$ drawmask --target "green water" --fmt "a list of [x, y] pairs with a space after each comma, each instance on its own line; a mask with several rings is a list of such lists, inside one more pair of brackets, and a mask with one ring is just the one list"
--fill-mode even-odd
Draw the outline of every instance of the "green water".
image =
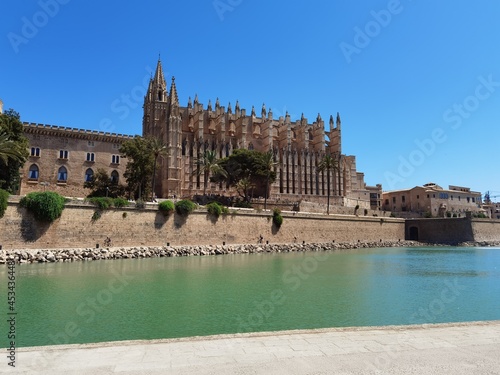
[[[21, 265], [16, 265], [16, 346], [29, 346], [126, 340], [167, 338], [255, 331], [268, 331], [331, 327], [429, 323], [500, 319], [500, 248], [397, 248], [393, 249], [368, 249], [326, 253], [300, 253], [173, 258]], [[7, 332], [7, 268], [3, 266], [0, 270], [0, 294], [1, 332]], [[0, 347], [7, 347], [6, 333], [1, 335]]]

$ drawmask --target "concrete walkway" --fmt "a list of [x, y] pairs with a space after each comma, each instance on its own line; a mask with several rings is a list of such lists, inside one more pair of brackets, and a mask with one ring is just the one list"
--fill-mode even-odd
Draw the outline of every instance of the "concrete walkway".
[[117, 342], [83, 345], [23, 348], [18, 349], [16, 356], [16, 369], [7, 366], [5, 355], [1, 355], [0, 373], [68, 375], [73, 374], [300, 374], [494, 374], [500, 374], [500, 321], [414, 326], [403, 326], [329, 329], [236, 335], [231, 335], [169, 340]]

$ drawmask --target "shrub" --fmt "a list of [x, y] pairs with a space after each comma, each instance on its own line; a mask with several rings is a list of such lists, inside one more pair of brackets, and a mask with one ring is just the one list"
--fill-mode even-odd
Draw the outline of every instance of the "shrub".
[[424, 213], [424, 217], [427, 218], [432, 218], [432, 213], [429, 211], [428, 211]]
[[159, 203], [158, 208], [164, 215], [168, 215], [172, 213], [174, 211], [175, 207], [174, 203], [172, 201], [168, 200], [167, 200]]
[[2, 189], [0, 189], [0, 218], [3, 217], [7, 208], [7, 205], [9, 194], [8, 192]]
[[37, 220], [44, 221], [49, 223], [60, 217], [64, 208], [65, 199], [57, 193], [48, 191], [49, 192], [36, 192], [30, 193], [21, 199], [20, 204], [21, 206], [26, 208], [28, 211], [32, 212]]
[[252, 206], [250, 202], [239, 200], [238, 200], [234, 203], [234, 207], [243, 208], [252, 208]]
[[457, 214], [455, 213], [453, 213], [453, 218], [457, 218]]
[[180, 215], [187, 215], [194, 211], [196, 207], [196, 204], [190, 200], [185, 199], [187, 200], [181, 200], [175, 203], [175, 208], [176, 212]]
[[108, 197], [91, 197], [93, 198], [88, 198], [88, 201], [95, 205], [99, 208], [102, 209], [106, 209], [110, 208], [113, 204], [113, 199]]
[[218, 217], [222, 214], [227, 214], [229, 213], [228, 208], [215, 201], [210, 203], [206, 206], [208, 213], [217, 217]]
[[450, 218], [451, 216], [452, 218], [452, 213], [448, 211], [446, 213], [446, 217]]
[[273, 209], [273, 213], [272, 220], [274, 225], [279, 229], [281, 226], [283, 222], [283, 218], [281, 214], [281, 212], [278, 208], [274, 208], [276, 209]]
[[135, 207], [139, 209], [144, 209], [145, 207], [145, 203], [142, 199], [138, 199], [135, 204]]
[[102, 214], [101, 215], [101, 211], [97, 210], [93, 213], [91, 220], [93, 221], [91, 222], [94, 222], [100, 219]]
[[113, 206], [117, 208], [125, 207], [129, 205], [129, 203], [127, 199], [123, 198], [114, 198], [113, 201]]

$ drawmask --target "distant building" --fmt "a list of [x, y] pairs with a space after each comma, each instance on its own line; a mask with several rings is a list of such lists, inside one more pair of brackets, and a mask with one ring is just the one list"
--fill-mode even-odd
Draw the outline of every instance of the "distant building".
[[467, 187], [462, 187], [450, 185], [448, 189], [444, 189], [440, 186], [434, 183], [427, 183], [427, 184], [409, 189], [384, 192], [382, 196], [383, 203], [381, 208], [386, 211], [399, 212], [406, 212], [416, 214], [412, 216], [424, 216], [425, 214], [437, 217], [453, 216], [454, 217], [464, 217], [466, 212], [479, 213], [484, 212], [481, 205], [481, 193], [472, 191]]
[[496, 219], [500, 219], [500, 203], [491, 202], [488, 204], [484, 203], [483, 207], [486, 212], [486, 214], [489, 218]]

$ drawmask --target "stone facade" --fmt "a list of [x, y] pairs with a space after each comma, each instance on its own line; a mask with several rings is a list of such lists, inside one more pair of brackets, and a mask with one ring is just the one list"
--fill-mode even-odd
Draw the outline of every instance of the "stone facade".
[[[197, 96], [185, 106], [180, 106], [174, 77], [168, 90], [160, 60], [158, 62], [155, 75], [151, 80], [144, 102], [143, 135], [162, 139], [168, 148], [169, 155], [162, 160], [155, 190], [158, 197], [169, 197], [174, 195], [185, 197], [202, 194], [206, 185], [208, 192], [223, 193], [226, 187], [205, 181], [203, 175], [198, 176], [196, 172], [196, 159], [206, 150], [215, 150], [219, 158], [228, 157], [235, 149], [242, 148], [273, 153], [275, 162], [276, 181], [270, 188], [270, 199], [297, 201], [327, 197], [327, 173], [317, 173], [317, 166], [324, 155], [329, 154], [337, 160], [340, 168], [330, 175], [330, 195], [342, 203], [355, 202], [364, 208], [370, 208], [370, 192], [366, 188], [363, 174], [356, 171], [356, 157], [342, 154], [341, 143], [341, 120], [339, 115], [329, 117], [329, 128], [325, 130], [325, 123], [320, 114], [311, 124], [304, 116], [293, 122], [288, 113], [284, 116], [275, 119], [271, 109], [262, 104], [259, 115], [253, 106], [249, 114], [236, 102], [233, 108], [230, 102], [227, 107], [220, 105], [218, 98], [213, 106], [211, 101], [205, 106], [199, 102]], [[380, 193], [382, 188], [373, 187]]]
[[388, 211], [415, 214], [415, 216], [421, 216], [426, 213], [430, 213], [435, 217], [444, 217], [448, 215], [456, 215], [456, 217], [465, 217], [465, 213], [468, 211], [475, 213], [479, 213], [484, 211], [481, 206], [481, 193], [472, 191], [468, 187], [449, 186], [449, 189], [444, 189], [438, 185], [433, 183], [429, 183], [422, 186], [417, 186], [413, 188], [409, 189], [386, 192], [383, 193], [382, 198], [383, 202], [382, 209]]
[[119, 147], [125, 140], [134, 138], [131, 136], [55, 126], [30, 123], [24, 123], [25, 135], [29, 139], [30, 149], [30, 155], [22, 170], [22, 176], [20, 194], [24, 195], [30, 192], [48, 190], [57, 192], [64, 196], [71, 197], [83, 197], [90, 193], [83, 188], [84, 182], [101, 168], [107, 171], [112, 178], [125, 185], [125, 180], [123, 176], [127, 160], [120, 158]]
[[500, 203], [491, 202], [488, 204], [484, 204], [483, 207], [486, 212], [486, 215], [490, 218], [500, 220]]

